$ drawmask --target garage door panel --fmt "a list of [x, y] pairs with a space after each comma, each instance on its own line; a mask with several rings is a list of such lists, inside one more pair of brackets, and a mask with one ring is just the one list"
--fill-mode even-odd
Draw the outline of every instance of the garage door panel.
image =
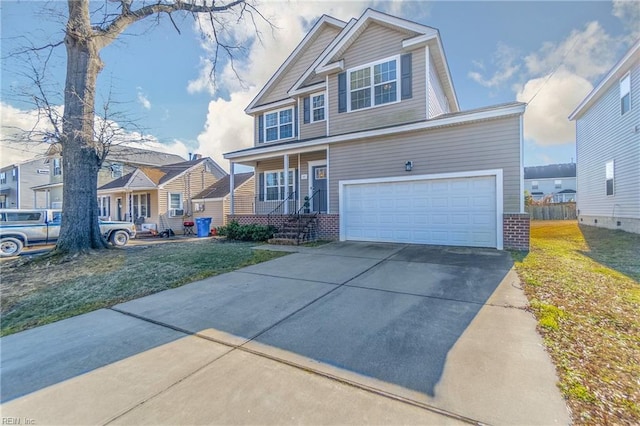
[[407, 182], [397, 182], [354, 184], [344, 185], [342, 205], [346, 206], [342, 218], [345, 238], [355, 240], [395, 242], [407, 242], [431, 244], [496, 247], [496, 183], [494, 175], [480, 177], [426, 180]]

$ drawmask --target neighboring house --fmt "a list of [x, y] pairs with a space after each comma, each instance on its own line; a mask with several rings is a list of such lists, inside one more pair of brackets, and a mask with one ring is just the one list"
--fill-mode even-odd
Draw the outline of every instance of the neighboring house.
[[316, 213], [319, 238], [529, 249], [529, 217], [524, 211], [522, 118], [526, 104], [512, 103], [466, 111], [460, 110], [438, 30], [369, 9], [362, 16], [347, 23], [328, 16], [322, 16], [245, 110], [254, 120], [255, 147], [224, 154], [230, 162], [232, 176], [236, 163], [255, 168], [257, 200], [254, 215], [230, 215], [243, 223], [276, 221], [274, 215], [281, 214], [281, 223], [289, 214], [304, 210], [305, 197], [309, 197], [309, 210]]
[[49, 167], [44, 158], [36, 158], [0, 168], [0, 208], [31, 209], [45, 202], [44, 194], [34, 194], [31, 188], [34, 186], [49, 183]]
[[[193, 218], [208, 217], [212, 218], [212, 227], [217, 227], [226, 225], [227, 221], [227, 217], [230, 213], [230, 175], [227, 175], [200, 193], [194, 196], [192, 200], [193, 206]], [[255, 198], [255, 184], [253, 172], [235, 174], [234, 181], [234, 188], [235, 210], [236, 214], [251, 214], [254, 212]]]
[[[186, 161], [178, 155], [119, 145], [110, 146], [109, 152], [98, 173], [98, 187], [130, 173], [140, 166], [158, 166]], [[63, 172], [61, 152], [59, 144], [53, 144], [47, 152], [46, 159], [50, 171], [48, 183], [40, 185], [36, 185], [31, 188], [38, 198], [39, 202], [36, 207], [43, 208], [62, 208], [63, 193]]]
[[546, 199], [553, 203], [576, 202], [576, 163], [567, 163], [565, 164], [555, 164], [549, 165], [524, 167], [524, 173], [525, 191], [529, 192], [534, 200], [538, 201]]
[[176, 233], [181, 233], [183, 229], [183, 221], [193, 220], [192, 201], [194, 197], [228, 174], [209, 157], [201, 158], [196, 156], [193, 160], [156, 167], [140, 167], [129, 173], [98, 188], [100, 216], [114, 220], [132, 221], [139, 225], [139, 230], [152, 229], [160, 231], [170, 228]]
[[576, 121], [577, 169], [577, 188], [580, 194], [577, 203], [579, 223], [640, 233], [640, 39], [633, 46], [581, 103], [568, 119]]

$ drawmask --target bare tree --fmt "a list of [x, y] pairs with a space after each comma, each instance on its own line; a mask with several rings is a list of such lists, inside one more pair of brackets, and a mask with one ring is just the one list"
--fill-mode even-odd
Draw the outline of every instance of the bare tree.
[[[155, 0], [151, 1], [111, 0], [100, 7], [98, 23], [91, 22], [90, 0], [68, 0], [68, 16], [63, 40], [31, 51], [51, 49], [64, 43], [67, 55], [66, 79], [64, 90], [64, 110], [61, 120], [44, 96], [43, 88], [39, 86], [40, 102], [36, 105], [53, 124], [53, 136], [61, 145], [63, 171], [63, 204], [64, 212], [60, 234], [55, 253], [66, 254], [106, 247], [106, 243], [100, 232], [98, 223], [97, 186], [98, 171], [109, 149], [104, 138], [114, 134], [106, 127], [96, 129], [95, 110], [96, 84], [97, 78], [104, 65], [100, 57], [100, 51], [117, 39], [125, 30], [138, 21], [168, 16], [175, 29], [180, 33], [174, 14], [191, 14], [200, 25], [208, 25], [216, 46], [211, 77], [215, 78], [217, 58], [220, 53], [226, 54], [233, 68], [234, 51], [242, 47], [222, 36], [233, 24], [246, 19], [253, 23], [259, 38], [255, 17], [264, 19], [253, 5], [246, 0], [221, 1], [217, 0]], [[108, 126], [109, 121], [106, 115], [99, 125]]]

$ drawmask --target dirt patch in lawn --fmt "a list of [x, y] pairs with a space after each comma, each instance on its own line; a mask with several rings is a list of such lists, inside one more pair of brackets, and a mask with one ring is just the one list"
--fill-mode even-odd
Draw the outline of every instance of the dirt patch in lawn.
[[164, 244], [134, 245], [123, 248], [98, 251], [62, 260], [49, 260], [37, 257], [27, 261], [23, 258], [2, 264], [2, 279], [0, 283], [0, 291], [2, 295], [0, 311], [2, 316], [1, 333], [6, 335], [97, 309], [105, 307], [205, 278], [282, 256], [288, 253], [251, 249], [256, 243], [221, 243], [206, 239], [202, 241], [174, 242]]
[[573, 221], [534, 221], [531, 225], [531, 251], [516, 263], [516, 267], [525, 285], [525, 291], [539, 322], [539, 329], [555, 362], [560, 380], [559, 386], [569, 404], [576, 424], [640, 424], [640, 286], [638, 282], [640, 235], [579, 225]]

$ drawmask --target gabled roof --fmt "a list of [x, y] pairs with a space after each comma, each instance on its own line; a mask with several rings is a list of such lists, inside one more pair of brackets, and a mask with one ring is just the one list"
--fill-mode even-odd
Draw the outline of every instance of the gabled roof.
[[408, 49], [428, 45], [431, 54], [437, 59], [437, 71], [445, 93], [451, 104], [453, 113], [460, 110], [445, 54], [441, 42], [438, 30], [434, 28], [393, 16], [371, 9], [367, 9], [355, 24], [344, 28], [342, 33], [338, 36], [339, 42], [333, 43], [320, 55], [323, 59], [318, 63], [314, 71], [320, 73], [344, 68], [342, 64], [336, 61], [373, 21], [377, 23], [395, 29], [409, 32], [415, 35], [403, 42], [403, 48]]
[[157, 184], [150, 179], [142, 169], [136, 169], [136, 170], [112, 181], [98, 188], [98, 191], [112, 190], [117, 189], [136, 190], [136, 189], [140, 190], [144, 189], [146, 190], [156, 188]]
[[[113, 145], [109, 147], [109, 152], [105, 161], [142, 165], [158, 166], [162, 165], [182, 162], [185, 159], [178, 155], [162, 152], [138, 148], [125, 145]], [[59, 156], [62, 152], [61, 143], [51, 143], [44, 156], [47, 157]]]
[[358, 19], [352, 18], [343, 29], [325, 49], [318, 57], [294, 84], [288, 92], [292, 96], [303, 87], [308, 78], [315, 75], [315, 71], [319, 64], [324, 60], [326, 56], [342, 39], [347, 32], [354, 26]]
[[345, 22], [329, 16], [323, 15], [316, 23], [285, 61], [278, 69], [252, 101], [245, 110], [246, 113], [251, 113], [253, 109], [258, 103], [260, 99], [279, 79], [287, 69], [299, 56], [310, 43], [312, 43], [316, 36], [324, 25], [332, 25], [339, 28], [343, 28], [346, 24]]
[[609, 72], [591, 92], [578, 106], [569, 116], [569, 120], [574, 120], [578, 119], [607, 91], [623, 77], [631, 68], [634, 63], [640, 62], [640, 39], [638, 39], [630, 49], [626, 53], [623, 57]]
[[[230, 175], [227, 175], [200, 193], [193, 197], [193, 199], [213, 199], [222, 198], [230, 194]], [[236, 190], [239, 187], [252, 177], [255, 174], [252, 172], [235, 174], [234, 179], [234, 184]]]
[[576, 177], [576, 163], [568, 163], [564, 164], [557, 164], [538, 166], [524, 167], [524, 179], [538, 179], [553, 178]]
[[207, 162], [218, 171], [218, 175], [222, 177], [227, 175], [209, 156], [188, 161], [156, 167], [139, 167], [133, 172], [123, 176], [102, 186], [97, 190], [102, 190], [122, 188], [129, 188], [136, 179], [141, 179], [147, 184], [144, 188], [149, 188], [160, 187], [181, 176], [189, 170], [202, 163]]

